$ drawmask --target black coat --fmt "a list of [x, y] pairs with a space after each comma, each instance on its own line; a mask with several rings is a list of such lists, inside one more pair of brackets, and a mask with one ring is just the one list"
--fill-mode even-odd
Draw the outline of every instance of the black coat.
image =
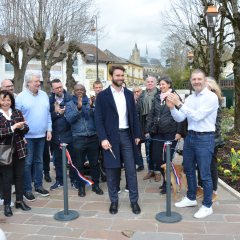
[[[147, 116], [142, 114], [143, 112], [144, 103], [145, 95], [145, 91], [143, 91], [140, 95], [138, 99], [137, 100], [137, 110], [139, 122], [141, 133], [141, 138], [144, 139], [145, 139], [145, 129], [147, 120], [146, 118]], [[158, 90], [155, 96], [160, 94], [160, 90], [158, 89], [156, 90]]]
[[[72, 137], [71, 126], [69, 122], [66, 119], [64, 115], [65, 114], [56, 114], [55, 111], [55, 101], [56, 103], [55, 95], [56, 94], [52, 93], [49, 98], [50, 106], [50, 110], [52, 121], [52, 142], [57, 144], [64, 143], [68, 143], [72, 142]], [[67, 93], [65, 89], [64, 92], [64, 99], [60, 104], [60, 108], [64, 108], [69, 101], [71, 101], [73, 96], [72, 95]]]
[[[145, 133], [149, 133], [152, 123], [158, 123], [157, 132], [158, 133], [170, 133], [175, 132], [181, 134], [183, 131], [183, 126], [184, 128], [183, 122], [177, 123], [173, 118], [170, 110], [166, 103], [166, 98], [163, 102], [161, 106], [161, 101], [160, 96], [161, 95], [157, 94], [154, 99], [152, 107], [150, 113], [149, 113], [145, 129]], [[173, 89], [172, 94], [176, 91]]]

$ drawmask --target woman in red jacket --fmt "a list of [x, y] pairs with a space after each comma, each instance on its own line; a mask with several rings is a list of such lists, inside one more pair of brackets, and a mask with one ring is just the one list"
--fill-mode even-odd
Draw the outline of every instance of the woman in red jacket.
[[8, 217], [12, 216], [12, 213], [10, 205], [11, 201], [11, 186], [14, 173], [16, 197], [15, 207], [20, 208], [25, 211], [31, 210], [31, 208], [26, 205], [23, 200], [24, 176], [25, 158], [28, 154], [26, 145], [24, 141], [24, 135], [30, 130], [20, 110], [15, 109], [15, 103], [14, 96], [10, 92], [6, 90], [2, 90], [0, 93], [0, 144], [5, 145], [11, 145], [12, 140], [12, 136], [14, 136], [13, 139], [14, 152], [12, 158], [12, 165], [2, 166], [0, 167], [3, 177], [3, 186], [4, 208], [4, 214]]

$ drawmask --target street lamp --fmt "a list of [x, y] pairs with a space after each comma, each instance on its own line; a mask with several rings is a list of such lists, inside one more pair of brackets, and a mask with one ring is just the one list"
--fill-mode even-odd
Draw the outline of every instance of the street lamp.
[[210, 43], [210, 51], [211, 67], [211, 77], [214, 77], [214, 70], [213, 53], [213, 44], [214, 40], [213, 35], [213, 28], [215, 27], [217, 19], [218, 13], [217, 8], [211, 4], [210, 5], [207, 10], [206, 14], [206, 18], [207, 24], [210, 29], [211, 34]]
[[[188, 62], [190, 66], [190, 78], [191, 80], [191, 75], [192, 65], [194, 58], [194, 54], [190, 52], [188, 56]], [[192, 93], [192, 85], [190, 80], [190, 96]]]
[[96, 61], [97, 73], [97, 80], [99, 80], [98, 75], [98, 35], [97, 20], [97, 15], [94, 15], [92, 16], [96, 18], [96, 28], [93, 26], [91, 30], [94, 31], [96, 31], [96, 59], [97, 57]]

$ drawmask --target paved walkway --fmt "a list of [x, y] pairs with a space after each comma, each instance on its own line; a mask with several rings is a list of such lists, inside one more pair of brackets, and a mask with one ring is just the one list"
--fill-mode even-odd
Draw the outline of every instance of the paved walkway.
[[[161, 183], [150, 182], [147, 180], [142, 180], [143, 176], [147, 173], [147, 169], [138, 173], [139, 195], [140, 195], [139, 202], [142, 212], [140, 215], [134, 215], [131, 211], [128, 195], [124, 190], [125, 184], [125, 177], [121, 182], [121, 188], [122, 192], [119, 196], [119, 212], [115, 215], [110, 215], [108, 211], [109, 207], [109, 201], [106, 182], [99, 184], [105, 193], [101, 197], [91, 191], [91, 187], [86, 187], [86, 192], [87, 196], [83, 198], [77, 196], [78, 192], [73, 190], [69, 183], [69, 208], [78, 211], [80, 216], [78, 219], [70, 222], [59, 222], [54, 219], [53, 215], [57, 212], [63, 209], [63, 189], [52, 191], [50, 197], [44, 197], [36, 195], [37, 199], [35, 202], [27, 202], [33, 209], [28, 213], [12, 208], [14, 216], [9, 218], [5, 217], [3, 213], [3, 207], [0, 205], [0, 227], [6, 234], [8, 240], [16, 240], [20, 239], [29, 240], [53, 240], [100, 239], [119, 240], [130, 239], [121, 233], [127, 231], [133, 234], [131, 240], [153, 240], [158, 239], [171, 240], [212, 240], [216, 239], [221, 240], [240, 240], [240, 201], [235, 198], [229, 193], [220, 187], [218, 193], [219, 200], [213, 204], [213, 208], [214, 214], [204, 219], [200, 220], [194, 219], [193, 215], [198, 209], [201, 204], [202, 199], [198, 200], [198, 206], [184, 209], [175, 209], [173, 197], [172, 200], [172, 211], [176, 211], [182, 215], [182, 221], [176, 223], [170, 224], [158, 222], [155, 217], [158, 212], [165, 211], [166, 207], [166, 196], [159, 195], [159, 187]], [[177, 156], [174, 164], [181, 164], [182, 159], [181, 156]], [[184, 187], [180, 193], [178, 193], [178, 199], [182, 199], [184, 192]], [[48, 189], [52, 184], [44, 182], [44, 187]], [[52, 170], [51, 175], [54, 180], [55, 173]]]

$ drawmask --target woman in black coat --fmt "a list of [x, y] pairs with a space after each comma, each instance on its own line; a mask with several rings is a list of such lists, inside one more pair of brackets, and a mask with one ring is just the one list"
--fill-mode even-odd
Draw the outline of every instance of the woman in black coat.
[[14, 150], [12, 158], [12, 164], [10, 165], [1, 166], [0, 169], [2, 171], [3, 179], [3, 185], [4, 211], [5, 216], [8, 217], [13, 216], [10, 205], [11, 201], [11, 185], [14, 173], [15, 179], [16, 200], [15, 207], [20, 208], [25, 211], [32, 209], [26, 205], [23, 200], [24, 182], [24, 176], [25, 158], [28, 154], [27, 148], [24, 139], [24, 135], [30, 130], [20, 110], [15, 109], [15, 103], [14, 96], [10, 92], [6, 90], [2, 90], [0, 93], [0, 145], [11, 145], [12, 139], [13, 136], [13, 144]]
[[[174, 120], [172, 116], [169, 108], [166, 103], [166, 99], [169, 93], [173, 93], [176, 91], [172, 88], [172, 82], [171, 78], [167, 77], [162, 77], [159, 81], [159, 87], [161, 92], [155, 96], [152, 107], [147, 120], [145, 131], [146, 135], [144, 136], [150, 135], [153, 139], [164, 140], [164, 141], [155, 141], [153, 140], [152, 145], [152, 157], [157, 166], [160, 166], [166, 162], [166, 154], [164, 151], [164, 160], [163, 157], [163, 150], [165, 141], [174, 140], [171, 146], [172, 149], [171, 154], [171, 160], [172, 158], [177, 141], [181, 139], [181, 134], [183, 131], [183, 122], [179, 123]], [[163, 176], [163, 185], [159, 188], [163, 190], [159, 194], [166, 194], [166, 183], [164, 175], [164, 171], [161, 167], [160, 170]]]

